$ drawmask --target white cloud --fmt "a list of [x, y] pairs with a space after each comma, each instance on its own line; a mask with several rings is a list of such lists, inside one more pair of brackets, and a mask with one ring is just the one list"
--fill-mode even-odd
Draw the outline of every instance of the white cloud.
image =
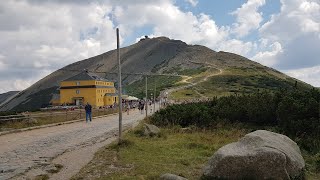
[[249, 53], [255, 49], [257, 45], [255, 43], [249, 42], [245, 42], [235, 39], [230, 39], [232, 40], [227, 40], [221, 43], [219, 46], [218, 50], [221, 51], [225, 51], [235, 53], [243, 56], [247, 56]]
[[280, 13], [272, 16], [272, 18], [261, 27], [260, 32], [261, 37], [268, 39], [272, 42], [277, 42], [281, 44], [283, 53], [278, 55], [274, 66], [281, 69], [293, 69], [316, 66], [320, 64], [319, 58], [320, 54], [319, 47], [320, 49], [320, 2], [316, 0], [281, 0], [282, 5]]
[[215, 48], [219, 42], [223, 41], [228, 35], [228, 28], [224, 27], [218, 27], [213, 19], [209, 16], [205, 14], [201, 14], [197, 16], [190, 12], [184, 12], [182, 11], [170, 1], [161, 1], [161, 3], [154, 5], [147, 5], [141, 4], [133, 5], [122, 7], [117, 7], [115, 11], [115, 17], [125, 35], [132, 33], [132, 30], [138, 28], [142, 28], [145, 26], [153, 26], [153, 31], [151, 34], [155, 36], [166, 36], [170, 38], [178, 39], [192, 44], [200, 44]]
[[281, 52], [282, 54], [283, 50], [281, 45], [279, 42], [275, 42], [270, 45], [267, 47], [268, 42], [264, 39], [260, 41], [261, 43], [261, 49], [269, 49], [267, 48], [271, 49], [269, 50], [258, 52], [254, 57], [253, 55], [252, 59], [264, 65], [272, 67], [273, 66], [277, 63], [277, 57]]
[[234, 10], [231, 14], [235, 16], [236, 16], [236, 23], [233, 24], [233, 27], [232, 32], [238, 36], [238, 37], [242, 37], [246, 35], [251, 31], [259, 28], [261, 23], [263, 19], [262, 17], [262, 13], [259, 13], [258, 10], [261, 6], [265, 5], [265, 0], [248, 0], [248, 1], [235, 11]]
[[267, 22], [261, 27], [260, 32], [264, 37], [275, 40], [280, 40], [288, 43], [298, 37], [312, 32], [319, 34], [320, 32], [319, 26], [320, 20], [320, 2], [312, 0], [281, 0], [282, 4], [281, 12], [278, 14], [272, 16], [271, 20]]
[[[101, 4], [92, 2], [88, 2], [84, 4], [74, 3], [63, 3], [51, 1], [45, 2], [40, 2], [21, 0], [22, 1], [13, 0], [9, 1], [5, 1], [0, 4], [0, 35], [1, 39], [0, 44], [0, 54], [6, 58], [0, 59], [0, 68], [2, 68], [0, 75], [1, 86], [9, 88], [13, 90], [25, 87], [45, 76], [44, 72], [50, 72], [73, 62], [103, 53], [116, 47], [116, 41], [114, 37], [115, 28], [112, 22], [109, 18], [108, 14], [112, 13], [112, 6], [105, 3]], [[6, 68], [3, 67], [5, 63]]]
[[5, 57], [4, 56], [0, 54], [0, 70], [4, 69], [6, 66], [2, 61]]
[[319, 79], [320, 75], [320, 66], [317, 66], [309, 68], [304, 68], [291, 70], [283, 71], [290, 76], [294, 77], [301, 80], [313, 85], [317, 87], [320, 87], [320, 83]]
[[184, 0], [186, 1], [192, 5], [194, 7], [198, 4], [198, 0]]
[[[137, 31], [146, 27], [151, 28], [150, 37], [163, 36], [184, 41], [190, 44], [201, 44], [213, 49], [233, 52], [253, 59], [266, 65], [284, 69], [315, 66], [319, 64], [320, 50], [320, 4], [318, 0], [281, 0], [282, 5], [280, 14], [272, 15], [271, 19], [260, 27], [263, 18], [259, 8], [265, 5], [265, 0], [249, 0], [236, 10], [231, 13], [236, 17], [236, 22], [232, 25], [219, 26], [212, 17], [204, 13], [196, 14], [182, 10], [176, 5], [174, 0], [159, 0], [155, 1], [145, 0], [133, 1], [129, 0], [119, 1], [114, 0], [94, 1], [85, 0], [77, 1], [68, 1], [54, 0], [50, 1], [32, 0], [11, 0], [0, 3], [0, 38], [0, 83], [2, 87], [0, 93], [9, 90], [25, 88], [54, 70], [76, 61], [105, 52], [116, 47], [115, 34], [115, 25], [120, 28], [121, 41], [131, 36]], [[255, 29], [259, 29], [260, 41], [247, 41], [243, 38]], [[196, 6], [199, 0], [187, 0], [192, 6]], [[11, 80], [7, 80], [8, 75]]]

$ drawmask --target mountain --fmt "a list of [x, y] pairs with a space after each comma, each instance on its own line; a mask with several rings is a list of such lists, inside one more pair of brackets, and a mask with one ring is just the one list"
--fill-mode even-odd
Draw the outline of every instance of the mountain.
[[0, 94], [0, 104], [1, 104], [11, 97], [20, 92], [18, 91], [11, 91], [4, 93]]
[[[120, 54], [122, 66], [124, 90], [136, 96], [142, 96], [143, 80], [141, 75], [127, 75], [124, 73], [160, 73], [185, 75], [180, 77], [174, 76], [167, 76], [149, 77], [150, 87], [154, 84], [153, 82], [158, 82], [158, 90], [173, 86], [177, 86], [190, 83], [194, 84], [193, 88], [198, 91], [195, 93], [205, 96], [217, 95], [213, 93], [209, 91], [225, 92], [231, 93], [237, 91], [241, 92], [241, 88], [250, 87], [252, 90], [256, 88], [267, 89], [286, 88], [290, 88], [294, 86], [296, 80], [275, 70], [262, 65], [236, 54], [225, 52], [216, 52], [204, 46], [196, 45], [189, 45], [179, 40], [173, 40], [165, 37], [151, 38], [145, 38], [132, 45], [120, 49]], [[101, 76], [113, 81], [117, 81], [117, 61], [116, 50], [112, 50], [100, 55], [73, 63], [58, 70], [45, 77], [23, 91], [11, 100], [1, 106], [0, 111], [22, 111], [39, 109], [42, 106], [46, 106], [54, 95], [59, 93], [59, 83], [63, 80], [75, 75], [81, 72], [85, 69], [92, 72], [95, 72]], [[309, 89], [311, 86], [299, 81], [299, 85]]]

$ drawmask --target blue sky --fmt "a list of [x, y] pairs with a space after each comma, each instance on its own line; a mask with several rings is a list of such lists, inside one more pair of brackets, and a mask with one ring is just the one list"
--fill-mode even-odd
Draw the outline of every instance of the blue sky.
[[115, 28], [120, 28], [122, 47], [135, 43], [142, 36], [147, 35], [151, 37], [158, 36], [166, 36], [173, 39], [178, 39], [190, 44], [200, 44], [217, 51], [226, 51], [236, 53], [267, 66], [272, 67], [294, 77], [320, 87], [320, 28], [320, 0], [179, 0], [101, 0], [97, 1], [83, 0], [8, 0], [0, 3], [0, 93], [12, 90], [22, 90], [59, 68], [74, 62], [94, 56], [116, 48], [115, 33]]

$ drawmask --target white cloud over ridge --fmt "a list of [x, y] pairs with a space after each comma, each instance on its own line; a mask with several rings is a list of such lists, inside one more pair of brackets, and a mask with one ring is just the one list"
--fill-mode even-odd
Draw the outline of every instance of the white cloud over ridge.
[[[281, 52], [282, 54], [283, 50], [281, 45], [279, 42], [275, 42], [269, 45], [268, 43], [263, 40], [261, 40], [261, 44], [260, 45], [262, 46], [261, 49], [269, 49], [267, 48], [271, 49], [269, 50], [258, 52], [254, 57], [253, 55], [252, 59], [260, 63], [270, 67], [274, 66], [277, 62], [277, 57]], [[268, 44], [269, 46], [267, 47]]]
[[317, 87], [320, 87], [320, 83], [319, 79], [320, 75], [320, 66], [316, 66], [314, 67], [306, 68], [296, 69], [284, 71], [284, 72], [290, 76], [294, 77], [301, 80], [313, 85]]

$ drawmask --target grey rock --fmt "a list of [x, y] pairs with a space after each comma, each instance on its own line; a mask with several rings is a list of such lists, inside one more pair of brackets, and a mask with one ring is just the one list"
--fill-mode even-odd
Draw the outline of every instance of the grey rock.
[[182, 133], [192, 133], [192, 128], [188, 127], [186, 128], [181, 128], [180, 131]]
[[188, 180], [186, 178], [176, 175], [168, 173], [161, 175], [160, 178], [162, 180]]
[[27, 121], [27, 123], [31, 124], [35, 124], [38, 123], [38, 120], [33, 118], [29, 118]]
[[145, 124], [144, 129], [144, 135], [147, 136], [154, 136], [159, 134], [160, 132], [160, 130], [157, 126], [150, 124], [145, 123], [144, 126]]
[[304, 173], [305, 163], [299, 148], [296, 143], [286, 136], [264, 130], [259, 130], [254, 132], [253, 132], [246, 135], [237, 142], [226, 145], [219, 149], [210, 159], [207, 166], [205, 167], [203, 177], [205, 179], [212, 179], [216, 178], [220, 179], [303, 179]]
[[43, 169], [47, 172], [50, 173], [55, 173], [59, 171], [59, 170], [55, 165], [51, 164], [47, 166]]

